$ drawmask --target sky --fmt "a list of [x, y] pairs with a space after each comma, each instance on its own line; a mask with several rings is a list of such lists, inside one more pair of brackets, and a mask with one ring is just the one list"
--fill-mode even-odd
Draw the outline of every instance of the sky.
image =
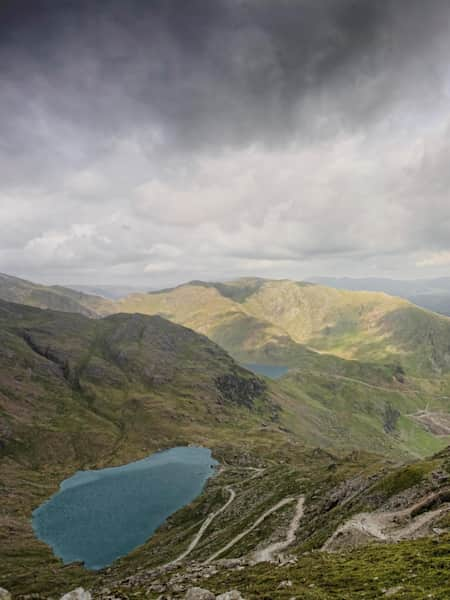
[[159, 287], [196, 279], [217, 280], [245, 276], [304, 279], [313, 276], [420, 278], [450, 275], [450, 2], [443, 0], [127, 0], [2, 0], [0, 7], [0, 271], [45, 283], [114, 284]]

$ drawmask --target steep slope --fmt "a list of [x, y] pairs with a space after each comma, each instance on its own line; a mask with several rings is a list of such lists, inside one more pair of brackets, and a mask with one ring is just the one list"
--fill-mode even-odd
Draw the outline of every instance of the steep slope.
[[[259, 463], [259, 467], [227, 464], [211, 482], [202, 496], [169, 519], [146, 544], [102, 573], [93, 574], [81, 573], [66, 584], [66, 591], [76, 584], [91, 588], [95, 598], [141, 598], [166, 597], [181, 600], [192, 586], [211, 590], [215, 595], [236, 588], [247, 600], [299, 598], [318, 600], [395, 597], [416, 600], [430, 597], [446, 600], [448, 596], [448, 553], [450, 544], [450, 453], [447, 449], [429, 459], [402, 465], [382, 464], [356, 453], [341, 459], [320, 451], [306, 453], [282, 464]], [[59, 588], [53, 581], [41, 589], [42, 596]]]
[[255, 279], [245, 279], [226, 283], [192, 282], [172, 290], [136, 295], [123, 299], [118, 305], [123, 309], [162, 314], [168, 318], [203, 332], [225, 348], [239, 361], [289, 366], [292, 370], [273, 387], [274, 394], [279, 394], [286, 428], [311, 444], [342, 451], [354, 447], [396, 456], [414, 455], [424, 456], [443, 447], [449, 441], [447, 425], [450, 408], [450, 320], [420, 309], [403, 299], [372, 292], [350, 292], [304, 283]]
[[336, 365], [336, 357], [374, 363], [398, 365], [413, 375], [426, 376], [450, 373], [450, 319], [419, 308], [404, 299], [376, 292], [340, 290], [319, 285], [287, 280], [268, 280], [248, 278], [225, 283], [208, 283], [196, 281], [172, 289], [156, 292], [132, 294], [115, 302], [110, 300], [57, 286], [42, 286], [4, 275], [0, 279], [0, 298], [29, 305], [78, 313], [93, 317], [122, 312], [159, 315], [204, 334], [227, 350], [239, 361], [282, 365], [294, 367], [327, 369]]
[[286, 280], [241, 279], [234, 282], [214, 284], [195, 282], [169, 290], [147, 294], [135, 294], [118, 302], [115, 307], [125, 312], [137, 311], [148, 314], [160, 314], [208, 335], [240, 360], [251, 362], [271, 362], [293, 366], [302, 366], [306, 360], [318, 360], [307, 351], [313, 350], [346, 359], [382, 363], [395, 363], [415, 374], [426, 375], [450, 371], [450, 319], [422, 310], [403, 299], [373, 292], [353, 292]]
[[[282, 360], [291, 355], [295, 361], [311, 354], [308, 350], [294, 341], [286, 331], [269, 321], [253, 316], [231, 295], [226, 294], [227, 286], [207, 284], [194, 282], [170, 290], [143, 294], [133, 294], [117, 302], [115, 306], [117, 310], [124, 312], [138, 312], [144, 314], [158, 314], [168, 319], [186, 326], [206, 335], [227, 350], [238, 360], [250, 362], [260, 360], [263, 355], [268, 362], [277, 360], [280, 355]], [[238, 300], [246, 290], [238, 289]]]
[[353, 290], [360, 290], [384, 292], [391, 295], [400, 296], [410, 301], [420, 307], [442, 314], [446, 316], [450, 316], [450, 278], [423, 279], [413, 280], [398, 280], [379, 278], [352, 278], [312, 277], [310, 281], [338, 289]]
[[46, 286], [34, 283], [8, 275], [0, 273], [0, 299], [6, 301], [13, 302], [46, 309], [57, 310], [82, 314], [86, 316], [95, 317], [108, 314], [114, 310], [111, 302], [99, 296], [76, 291], [72, 289], [59, 286]]
[[[269, 452], [274, 443], [284, 443], [286, 436], [277, 425], [278, 411], [264, 382], [238, 366], [233, 359], [207, 338], [158, 317], [119, 314], [102, 319], [89, 319], [81, 315], [42, 310], [0, 301], [0, 487], [2, 499], [0, 518], [0, 559], [4, 576], [10, 579], [14, 572], [16, 584], [24, 578], [30, 583], [41, 572], [43, 578], [68, 578], [73, 569], [63, 569], [48, 547], [35, 539], [30, 526], [31, 510], [52, 494], [61, 480], [78, 469], [125, 463], [162, 448], [190, 443], [203, 444], [233, 455], [238, 447], [242, 457], [253, 447], [263, 454]], [[261, 424], [272, 422], [272, 426], [261, 439]]]
[[[342, 458], [342, 453], [356, 447], [383, 452], [392, 456], [405, 455], [417, 446], [419, 454], [433, 450], [435, 437], [429, 432], [419, 441], [406, 439], [394, 407], [401, 404], [404, 411], [413, 411], [422, 403], [411, 382], [397, 368], [335, 359], [326, 379], [321, 373], [296, 371], [278, 383], [260, 379], [238, 366], [232, 358], [206, 337], [156, 316], [118, 314], [99, 319], [0, 302], [0, 482], [3, 506], [0, 515], [0, 586], [25, 594], [40, 592], [45, 596], [80, 585], [95, 587], [100, 598], [105, 588], [117, 587], [116, 598], [153, 594], [154, 568], [185, 554], [206, 517], [218, 513], [188, 557], [204, 561], [219, 554], [221, 558], [241, 557], [289, 539], [289, 552], [316, 549], [347, 519], [370, 506], [375, 510], [400, 490], [397, 480], [409, 487], [424, 480], [434, 482], [434, 462], [403, 479], [396, 473], [377, 488], [372, 486], [386, 475], [382, 460], [360, 452]], [[161, 448], [190, 443], [208, 445], [223, 464], [221, 472], [195, 502], [172, 517], [148, 542], [104, 573], [88, 573], [78, 565], [63, 567], [46, 546], [33, 537], [29, 520], [31, 510], [54, 492], [61, 480], [80, 468], [92, 468], [128, 462]], [[286, 532], [300, 497], [305, 497], [305, 527], [299, 521], [295, 541]], [[192, 576], [182, 560], [173, 567], [190, 581]], [[307, 449], [319, 445], [340, 451], [340, 458], [321, 450]], [[239, 575], [241, 581], [252, 581], [252, 568]], [[213, 584], [219, 589], [223, 583], [217, 570]], [[355, 386], [362, 387], [358, 396], [353, 396]], [[200, 568], [194, 577], [201, 578], [203, 572]], [[356, 381], [359, 376], [372, 383]]]

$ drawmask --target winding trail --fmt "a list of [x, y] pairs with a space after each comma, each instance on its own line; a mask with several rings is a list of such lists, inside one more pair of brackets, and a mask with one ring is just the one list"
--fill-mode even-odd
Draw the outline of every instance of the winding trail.
[[191, 542], [188, 548], [180, 555], [175, 559], [167, 564], [166, 566], [170, 566], [178, 563], [185, 559], [196, 547], [213, 520], [220, 514], [226, 510], [234, 500], [236, 496], [236, 492], [230, 486], [226, 486], [226, 490], [228, 491], [230, 495], [228, 499], [224, 505], [219, 509], [215, 512], [210, 514], [205, 520], [201, 526], [198, 532], [194, 538]]
[[304, 496], [300, 496], [297, 503], [296, 510], [288, 528], [286, 536], [284, 540], [272, 544], [261, 550], [255, 552], [252, 558], [254, 562], [269, 562], [278, 554], [284, 550], [294, 542], [299, 525], [304, 513], [304, 506], [305, 498]]
[[[179, 563], [187, 557], [196, 547], [202, 538], [205, 532], [210, 525], [212, 521], [229, 507], [236, 497], [236, 492], [229, 484], [222, 489], [225, 489], [229, 492], [230, 496], [223, 506], [215, 512], [210, 514], [205, 520], [197, 533], [186, 550], [176, 558], [163, 566], [163, 568], [169, 567]], [[244, 483], [253, 480], [262, 474], [265, 470], [264, 468], [248, 467], [242, 467], [242, 469], [253, 471], [253, 475], [247, 479], [239, 483]]]
[[[450, 505], [447, 501], [450, 493], [446, 490], [436, 493], [432, 493], [410, 507], [396, 511], [363, 512], [355, 515], [338, 528], [324, 544], [320, 550], [331, 552], [347, 547], [359, 546], [371, 539], [383, 542], [393, 542], [420, 537], [440, 517], [450, 511]], [[434, 508], [433, 503], [438, 503], [443, 502], [441, 506]]]
[[206, 560], [205, 559], [204, 564], [207, 564], [211, 562], [227, 551], [232, 547], [238, 542], [246, 536], [260, 524], [268, 517], [275, 512], [284, 506], [295, 501], [295, 497], [289, 497], [280, 501], [275, 505], [262, 514], [251, 526], [236, 536], [227, 544], [212, 555]]

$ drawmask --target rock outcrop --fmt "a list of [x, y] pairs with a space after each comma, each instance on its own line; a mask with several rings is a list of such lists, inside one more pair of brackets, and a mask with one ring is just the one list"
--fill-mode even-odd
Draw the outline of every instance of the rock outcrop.
[[79, 587], [69, 592], [62, 596], [60, 600], [92, 600], [92, 597], [90, 592], [85, 590], [81, 587]]
[[244, 600], [244, 599], [238, 590], [232, 590], [221, 594], [217, 596], [208, 590], [201, 588], [197, 587], [193, 587], [188, 590], [185, 596], [185, 600]]
[[193, 587], [188, 590], [185, 596], [185, 600], [215, 600], [216, 596], [208, 590], [198, 587]]

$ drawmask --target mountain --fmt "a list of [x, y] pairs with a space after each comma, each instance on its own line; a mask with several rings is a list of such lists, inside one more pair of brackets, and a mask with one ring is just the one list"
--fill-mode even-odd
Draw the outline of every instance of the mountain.
[[291, 442], [279, 426], [279, 408], [265, 382], [237, 365], [232, 358], [207, 338], [159, 317], [119, 314], [100, 319], [90, 319], [80, 315], [39, 309], [0, 301], [0, 486], [2, 501], [0, 516], [0, 587], [7, 580], [9, 586], [31, 585], [39, 573], [57, 580], [67, 578], [70, 574], [51, 553], [50, 549], [34, 538], [30, 522], [31, 510], [57, 490], [60, 481], [77, 470], [125, 463], [147, 455], [161, 448], [187, 444], [208, 445], [221, 457], [239, 455], [244, 463], [248, 452], [269, 457], [273, 448]]
[[110, 284], [100, 285], [89, 285], [71, 284], [66, 287], [86, 294], [100, 296], [107, 299], [115, 300], [131, 294], [151, 289], [147, 287], [142, 287], [122, 285], [114, 285]]
[[450, 370], [450, 320], [418, 307], [404, 299], [377, 292], [339, 290], [321, 285], [285, 280], [270, 280], [247, 278], [225, 283], [211, 283], [195, 281], [171, 289], [152, 292], [131, 294], [115, 301], [58, 286], [43, 286], [2, 274], [0, 278], [0, 299], [45, 308], [74, 312], [92, 317], [97, 317], [120, 312], [159, 315], [206, 335], [225, 349], [238, 361], [246, 363], [258, 363], [310, 368], [339, 368], [339, 359], [385, 364], [394, 364], [412, 374], [424, 376], [446, 373]]
[[[444, 447], [449, 439], [436, 429], [435, 415], [440, 413], [444, 428], [446, 400], [442, 381], [418, 380], [394, 364], [362, 362], [316, 353], [299, 344], [309, 360], [308, 369], [295, 369], [276, 382], [254, 376], [207, 337], [158, 316], [120, 313], [93, 319], [80, 314], [60, 312], [0, 301], [0, 486], [3, 506], [0, 515], [0, 585], [20, 596], [32, 593], [46, 597], [80, 585], [95, 589], [94, 597], [141, 597], [168, 592], [181, 599], [187, 586], [201, 582], [223, 592], [231, 582], [249, 598], [284, 598], [281, 583], [291, 576], [306, 599], [321, 567], [320, 586], [332, 581], [338, 591], [346, 588], [334, 577], [337, 567], [354, 576], [354, 581], [344, 585], [357, 590], [395, 559], [400, 574], [407, 570], [405, 554], [423, 553], [431, 563], [438, 560], [437, 550], [429, 536], [445, 527], [445, 507], [450, 457], [445, 452], [430, 460], [399, 467], [398, 460], [431, 453]], [[97, 468], [129, 462], [162, 448], [198, 443], [210, 447], [223, 467], [198, 499], [171, 517], [148, 542], [101, 573], [88, 573], [79, 565], [63, 566], [46, 545], [35, 539], [30, 524], [30, 512], [56, 490], [60, 481], [79, 469]], [[407, 546], [383, 551], [360, 549], [359, 557], [341, 558], [316, 553], [347, 521], [365, 511], [388, 512], [394, 507], [404, 510], [415, 525], [416, 513], [425, 521], [417, 541], [408, 533]], [[256, 292], [273, 295], [266, 282], [252, 280], [221, 293], [215, 285], [194, 284], [166, 292], [173, 306], [173, 296], [181, 293], [180, 306], [186, 309], [186, 293], [192, 294], [192, 303], [203, 289], [230, 309], [230, 302], [244, 306]], [[292, 523], [299, 529], [288, 550], [300, 558], [293, 571], [277, 570], [274, 578], [267, 563], [252, 567], [253, 552], [284, 539]], [[202, 523], [216, 512], [217, 516], [189, 558], [198, 562], [191, 568], [184, 562], [174, 568], [174, 581], [155, 568], [185, 552]], [[219, 553], [221, 558], [239, 558], [226, 579], [220, 563], [211, 567], [200, 564]], [[209, 315], [222, 315], [222, 304], [215, 314], [206, 301], [199, 322]], [[393, 586], [398, 584], [396, 573], [382, 579]], [[362, 545], [358, 529], [348, 544]], [[232, 489], [234, 502], [224, 508]]]
[[116, 303], [120, 310], [158, 314], [205, 334], [223, 347], [239, 362], [284, 365], [290, 367], [289, 373], [277, 381], [275, 392], [279, 395], [287, 428], [309, 444], [343, 452], [352, 447], [393, 456], [425, 456], [442, 448], [450, 439], [450, 320], [419, 308], [403, 299], [381, 293], [344, 291], [313, 284], [282, 280], [243, 279], [226, 283], [192, 282], [170, 290], [129, 296]]
[[450, 278], [421, 279], [417, 280], [397, 280], [382, 278], [350, 278], [314, 277], [309, 280], [317, 283], [339, 289], [354, 290], [360, 290], [384, 292], [388, 294], [402, 297], [423, 308], [448, 316], [450, 316]]
[[193, 282], [165, 291], [131, 295], [117, 302], [116, 311], [158, 314], [203, 333], [221, 345], [240, 361], [302, 366], [305, 362], [317, 360], [317, 355], [311, 355], [311, 351], [346, 359], [380, 363], [394, 363], [414, 374], [446, 373], [450, 368], [450, 320], [419, 308], [405, 300], [382, 293], [346, 291], [308, 283], [284, 280], [241, 279], [230, 283], [215, 283]]
[[[127, 598], [146, 597], [153, 593], [172, 598], [211, 598], [235, 589], [247, 600], [301, 598], [305, 600], [374, 599], [388, 597], [418, 600], [429, 597], [443, 600], [448, 597], [448, 553], [450, 549], [450, 450], [446, 450], [428, 459], [404, 465], [376, 464], [354, 455], [338, 461], [329, 456], [309, 455], [301, 465], [291, 464], [267, 468], [256, 476], [239, 481], [239, 474], [231, 468], [226, 482], [236, 490], [235, 499], [186, 562], [163, 569], [156, 568], [185, 548], [192, 538], [191, 524], [202, 522], [225, 502], [219, 479], [206, 492], [203, 498], [168, 522], [140, 551], [120, 561], [98, 581], [91, 584], [97, 597], [101, 599], [125, 594]], [[280, 503], [287, 500], [284, 507], [271, 515], [270, 520], [250, 530], [261, 517]], [[209, 594], [185, 596], [185, 592], [194, 587], [213, 591]], [[231, 594], [222, 598], [240, 598]]]
[[107, 314], [112, 311], [111, 303], [106, 299], [96, 295], [83, 293], [72, 289], [60, 286], [47, 286], [38, 284], [5, 274], [0, 274], [0, 299], [6, 301], [18, 303], [41, 308], [77, 313], [90, 317], [95, 317]]
[[204, 334], [224, 348], [239, 362], [290, 366], [290, 372], [277, 382], [265, 381], [280, 410], [280, 425], [305, 444], [342, 452], [355, 448], [397, 457], [425, 456], [442, 448], [450, 439], [450, 378], [448, 374], [449, 320], [419, 309], [404, 300], [383, 294], [340, 291], [320, 286], [289, 281], [270, 281], [258, 279], [246, 279], [224, 284], [195, 282], [164, 291], [133, 295], [108, 306], [108, 310], [159, 315]]

